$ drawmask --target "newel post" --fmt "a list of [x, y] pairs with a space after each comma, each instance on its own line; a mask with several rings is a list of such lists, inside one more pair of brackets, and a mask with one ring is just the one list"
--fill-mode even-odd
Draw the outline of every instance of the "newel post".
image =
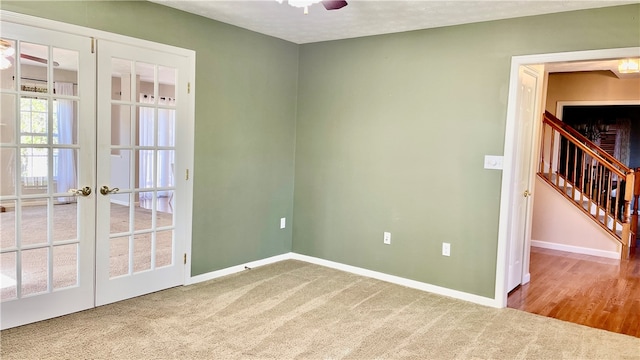
[[640, 167], [635, 169], [635, 176], [633, 196], [633, 209], [631, 217], [631, 240], [629, 245], [632, 249], [637, 246], [638, 224], [639, 211], [640, 185], [640, 176], [637, 175], [640, 173]]
[[624, 203], [623, 210], [623, 218], [622, 241], [622, 248], [621, 259], [628, 259], [630, 255], [630, 247], [634, 240], [634, 236], [635, 232], [633, 231], [634, 217], [636, 226], [637, 228], [637, 203], [634, 204], [634, 212], [635, 216], [632, 216], [631, 211], [631, 199], [636, 197], [636, 177], [633, 169], [626, 174], [625, 185]]

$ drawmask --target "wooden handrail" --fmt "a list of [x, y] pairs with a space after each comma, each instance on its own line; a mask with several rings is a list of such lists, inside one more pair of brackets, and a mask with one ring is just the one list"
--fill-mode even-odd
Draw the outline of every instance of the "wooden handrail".
[[582, 134], [566, 123], [560, 120], [548, 111], [545, 111], [544, 117], [547, 121], [556, 125], [555, 128], [558, 129], [562, 129], [565, 134], [568, 133], [577, 141], [584, 144], [591, 149], [591, 151], [596, 153], [609, 162], [613, 164], [617, 167], [621, 169], [625, 174], [631, 171], [631, 169], [614, 157], [602, 149], [596, 144]]
[[[582, 150], [586, 152], [592, 157], [596, 159], [611, 171], [622, 178], [625, 178], [626, 174], [633, 171], [610, 155], [599, 148], [599, 146], [589, 140], [581, 134], [555, 117], [547, 111], [544, 116], [543, 123], [545, 123], [560, 133], [564, 137], [571, 141], [571, 142]], [[612, 164], [613, 163], [619, 166], [616, 167]], [[570, 131], [572, 130], [576, 133], [574, 134]], [[607, 154], [605, 156], [601, 154]]]
[[[640, 178], [634, 170], [629, 168], [576, 130], [559, 120], [547, 111], [543, 116], [542, 139], [540, 158], [539, 175], [547, 182], [614, 237], [622, 245], [621, 258], [629, 258], [630, 247], [636, 243], [638, 212], [638, 202], [640, 198]], [[634, 209], [631, 209], [631, 199], [635, 200]]]

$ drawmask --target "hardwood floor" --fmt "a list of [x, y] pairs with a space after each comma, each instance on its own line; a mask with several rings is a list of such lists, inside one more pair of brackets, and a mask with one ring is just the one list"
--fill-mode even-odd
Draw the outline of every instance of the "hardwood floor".
[[513, 290], [508, 297], [508, 307], [614, 332], [640, 337], [640, 252], [637, 247], [630, 260], [617, 260], [532, 247], [530, 264], [531, 282]]

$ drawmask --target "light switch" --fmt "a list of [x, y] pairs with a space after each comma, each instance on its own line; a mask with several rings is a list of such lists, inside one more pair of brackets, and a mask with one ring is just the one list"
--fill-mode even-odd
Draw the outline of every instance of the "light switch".
[[484, 168], [487, 169], [496, 169], [500, 170], [503, 169], [503, 156], [487, 155], [485, 155], [484, 162]]

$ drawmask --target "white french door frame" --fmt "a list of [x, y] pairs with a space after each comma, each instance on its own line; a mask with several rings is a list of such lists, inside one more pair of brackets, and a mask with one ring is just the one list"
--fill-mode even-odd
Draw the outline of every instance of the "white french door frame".
[[[175, 250], [187, 254], [182, 284], [187, 284], [191, 276], [192, 223], [193, 193], [193, 178], [195, 174], [193, 168], [194, 150], [193, 146], [195, 114], [195, 61], [196, 55], [195, 51], [103, 31], [85, 27], [8, 11], [0, 10], [0, 19], [4, 22], [12, 23], [81, 36], [99, 40], [104, 40], [156, 51], [164, 52], [184, 57], [187, 64], [186, 79], [179, 79], [188, 83], [189, 94], [182, 96], [187, 108], [186, 112], [187, 116], [184, 122], [180, 124], [181, 130], [190, 141], [185, 142], [190, 146], [182, 146], [177, 155], [183, 165], [181, 169], [176, 169], [174, 174], [185, 174], [188, 170], [189, 178], [175, 189], [181, 193], [180, 212], [175, 214], [175, 224], [181, 223], [180, 230], [175, 236], [184, 239], [184, 248]], [[94, 188], [94, 193], [98, 194], [97, 184], [93, 184]]]
[[[573, 61], [582, 61], [619, 58], [638, 57], [640, 53], [640, 47], [629, 47], [627, 48], [620, 48], [580, 51], [516, 56], [512, 57], [511, 64], [504, 145], [504, 164], [501, 188], [501, 196], [499, 218], [498, 239], [494, 301], [494, 306], [500, 308], [506, 307], [508, 296], [507, 287], [508, 274], [509, 234], [511, 233], [512, 197], [511, 187], [515, 177], [516, 163], [521, 159], [515, 156], [517, 147], [517, 92], [519, 81], [519, 70], [521, 66], [534, 65], [543, 65], [547, 63]], [[523, 274], [529, 275], [529, 244], [525, 244], [525, 254]], [[533, 147], [527, 154], [521, 156], [533, 156], [536, 143]], [[539, 126], [534, 135], [534, 139], [539, 139]], [[531, 171], [535, 172], [536, 161], [532, 163]], [[546, 85], [542, 95], [546, 98]], [[532, 214], [528, 214], [530, 222]]]

